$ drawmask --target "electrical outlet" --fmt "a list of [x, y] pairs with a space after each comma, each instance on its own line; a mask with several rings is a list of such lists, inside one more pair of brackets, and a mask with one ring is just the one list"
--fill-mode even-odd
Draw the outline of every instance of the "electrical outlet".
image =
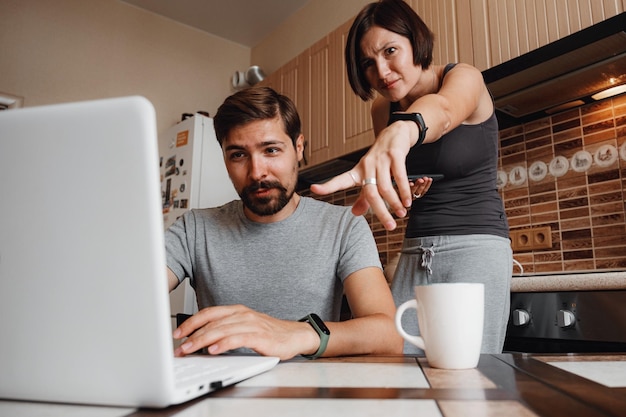
[[539, 227], [527, 229], [516, 230], [510, 232], [511, 244], [513, 251], [516, 252], [544, 249], [550, 249], [552, 245], [551, 229], [548, 225], [543, 227]]
[[532, 235], [532, 249], [548, 249], [552, 248], [552, 242], [551, 229], [548, 225], [544, 227], [540, 227], [531, 229]]
[[512, 250], [517, 252], [522, 251], [527, 251], [532, 250], [531, 245], [531, 238], [530, 229], [525, 229], [523, 230], [511, 231], [510, 236], [511, 240]]

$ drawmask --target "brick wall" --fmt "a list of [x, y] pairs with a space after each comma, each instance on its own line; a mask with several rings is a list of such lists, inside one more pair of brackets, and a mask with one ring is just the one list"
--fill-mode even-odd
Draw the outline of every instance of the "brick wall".
[[[523, 264], [526, 272], [546, 272], [626, 269], [626, 222], [625, 218], [626, 150], [626, 94], [617, 98], [591, 104], [506, 130], [500, 131], [500, 170], [507, 174], [508, 180], [501, 191], [511, 231], [546, 225], [551, 228], [552, 248], [543, 250], [517, 252], [514, 257]], [[520, 171], [526, 179], [511, 176]]]

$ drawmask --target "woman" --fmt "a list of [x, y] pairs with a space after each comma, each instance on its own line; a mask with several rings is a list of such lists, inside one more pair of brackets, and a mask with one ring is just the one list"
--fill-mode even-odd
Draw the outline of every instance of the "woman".
[[[509, 297], [512, 262], [508, 225], [502, 202], [496, 188], [498, 144], [498, 128], [492, 99], [478, 69], [466, 64], [432, 65], [433, 34], [415, 12], [402, 0], [382, 0], [366, 5], [356, 18], [349, 33], [345, 52], [348, 76], [353, 91], [364, 100], [372, 99], [374, 90], [378, 93], [371, 110], [376, 140], [368, 152], [351, 171], [340, 175], [325, 184], [312, 186], [313, 192], [324, 195], [362, 183], [361, 195], [353, 207], [354, 215], [364, 214], [370, 206], [386, 228], [391, 231], [396, 225], [390, 210], [400, 217], [409, 215], [401, 257], [391, 286], [396, 305], [414, 297], [413, 286], [437, 282], [481, 282], [485, 284], [485, 323], [482, 353], [498, 353], [502, 351], [509, 312]], [[409, 183], [407, 175], [422, 173], [443, 174], [444, 178], [433, 182], [428, 176]], [[406, 314], [403, 320], [406, 331], [417, 333], [417, 318]], [[406, 342], [404, 353], [420, 352]]]

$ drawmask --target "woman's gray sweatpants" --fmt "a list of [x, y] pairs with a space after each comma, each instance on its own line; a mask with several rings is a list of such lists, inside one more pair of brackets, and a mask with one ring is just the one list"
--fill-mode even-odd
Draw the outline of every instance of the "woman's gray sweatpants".
[[[406, 301], [415, 297], [414, 286], [446, 282], [478, 282], [485, 284], [485, 314], [483, 339], [481, 353], [502, 353], [510, 306], [510, 282], [512, 274], [512, 252], [509, 239], [491, 235], [453, 235], [405, 239], [401, 255], [391, 286], [393, 296], [397, 307]], [[410, 334], [420, 335], [415, 310], [411, 309], [404, 314], [402, 321], [404, 329]], [[404, 354], [423, 353], [420, 349], [405, 341]]]

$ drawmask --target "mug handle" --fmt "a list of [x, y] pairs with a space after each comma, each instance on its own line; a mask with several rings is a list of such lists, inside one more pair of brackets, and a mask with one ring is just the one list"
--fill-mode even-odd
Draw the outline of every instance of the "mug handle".
[[422, 337], [408, 334], [403, 328], [401, 320], [404, 312], [408, 309], [417, 309], [417, 299], [411, 299], [399, 306], [396, 312], [395, 318], [395, 322], [396, 328], [400, 335], [408, 342], [414, 345], [423, 350], [425, 350], [425, 346], [424, 341]]

